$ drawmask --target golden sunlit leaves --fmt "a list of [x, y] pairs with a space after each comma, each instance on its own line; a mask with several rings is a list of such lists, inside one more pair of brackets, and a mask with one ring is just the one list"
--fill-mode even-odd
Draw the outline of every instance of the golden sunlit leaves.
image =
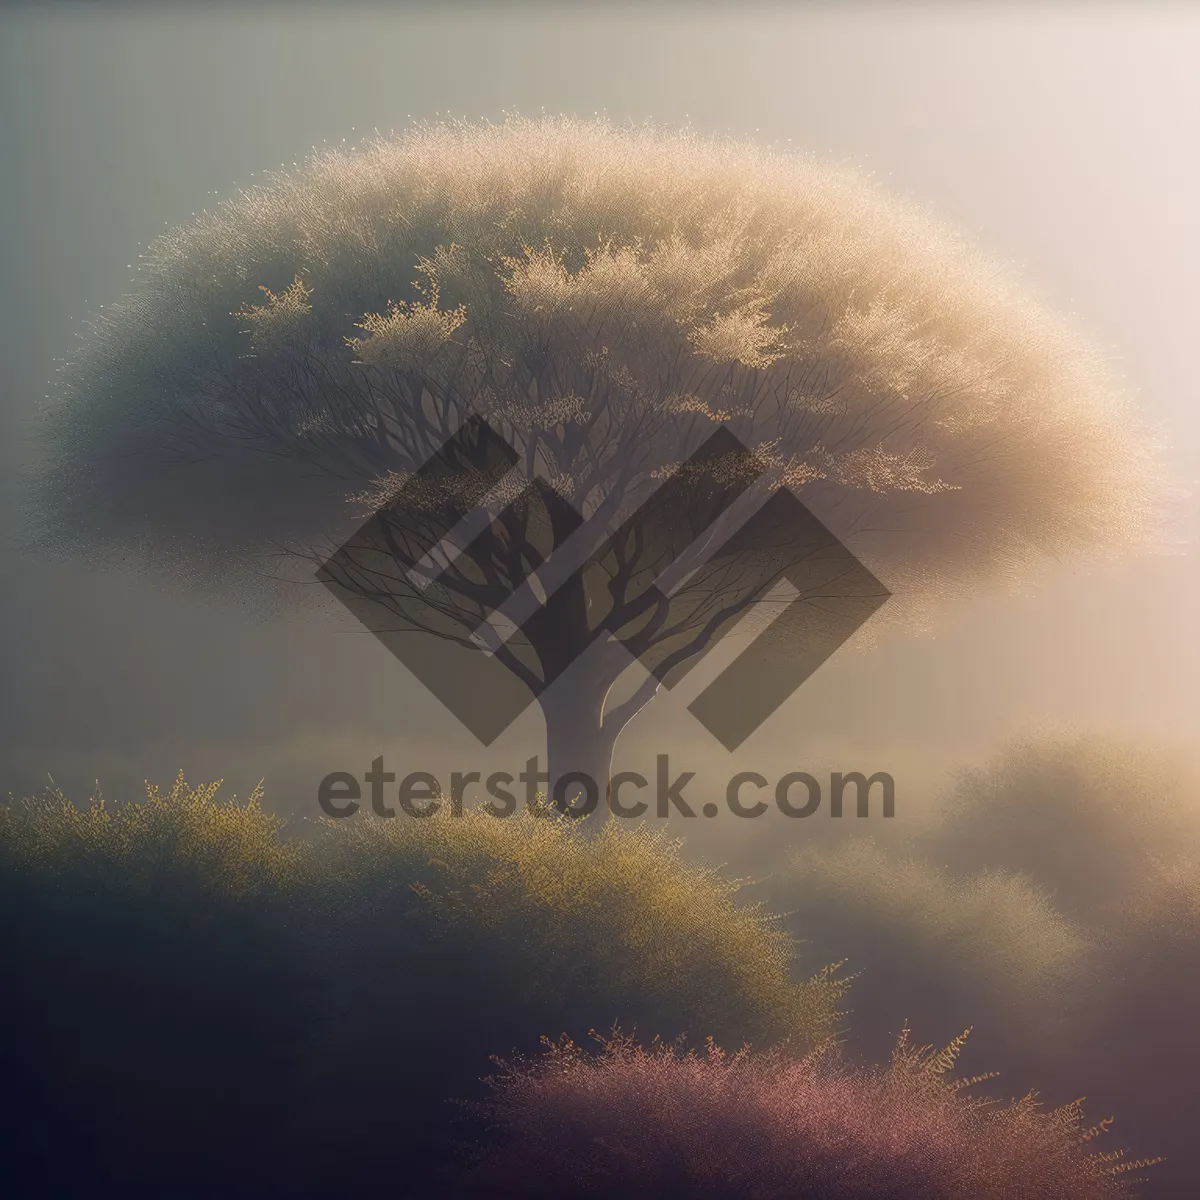
[[443, 311], [437, 307], [438, 299], [436, 289], [429, 301], [392, 303], [386, 313], [366, 314], [358, 325], [369, 334], [367, 338], [346, 337], [346, 343], [362, 363], [380, 368], [401, 371], [422, 371], [430, 368], [435, 355], [467, 318], [465, 306]]
[[[254, 447], [264, 465], [297, 459], [347, 483], [342, 496], [382, 495], [436, 452], [457, 419], [477, 412], [585, 515], [616, 493], [631, 499], [689, 455], [704, 423], [725, 422], [745, 446], [775, 455], [771, 486], [798, 488], [820, 520], [834, 513], [856, 537], [852, 550], [894, 594], [881, 619], [923, 616], [917, 607], [986, 582], [1020, 583], [1045, 562], [1077, 555], [1120, 555], [1147, 544], [1165, 496], [1156, 449], [1102, 353], [1067, 322], [1041, 305], [1005, 266], [858, 172], [750, 142], [646, 125], [621, 128], [604, 119], [508, 117], [497, 123], [446, 120], [318, 154], [160, 238], [147, 252], [136, 296], [106, 311], [78, 362], [65, 372], [56, 434], [63, 461], [46, 493], [47, 521], [65, 541], [200, 545], [212, 525], [227, 539], [231, 491], [219, 481], [201, 495], [201, 472], [179, 520], [195, 540], [129, 515], [167, 511], [154, 489], [169, 473], [127, 471], [127, 461], [181, 450]], [[302, 536], [276, 537], [288, 498], [245, 515], [247, 542], [300, 544]], [[295, 277], [290, 287], [249, 304], [258, 284]], [[112, 510], [130, 525], [107, 531], [95, 514]]]
[[309, 302], [312, 292], [297, 274], [292, 284], [281, 293], [276, 294], [263, 285], [259, 289], [267, 299], [263, 305], [246, 305], [234, 313], [234, 317], [246, 323], [255, 349], [262, 352], [268, 352], [295, 343], [307, 330], [313, 309]]
[[784, 357], [786, 327], [772, 327], [768, 325], [770, 314], [762, 309], [760, 302], [723, 314], [714, 316], [710, 322], [693, 330], [690, 335], [690, 341], [698, 354], [716, 362], [736, 363], [757, 369], [769, 367]]

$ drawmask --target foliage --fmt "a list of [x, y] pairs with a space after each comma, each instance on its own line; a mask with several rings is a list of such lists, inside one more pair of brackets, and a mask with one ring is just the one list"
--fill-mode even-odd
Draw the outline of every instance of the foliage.
[[449, 816], [420, 820], [331, 823], [307, 841], [288, 840], [258, 801], [219, 803], [216, 784], [192, 789], [180, 778], [168, 793], [149, 786], [145, 803], [76, 808], [58, 792], [0, 809], [0, 895], [10, 919], [0, 937], [7, 978], [1, 1001], [6, 1163], [26, 1166], [65, 1191], [107, 1185], [146, 1195], [264, 1194], [358, 1194], [393, 1178], [399, 1155], [415, 1190], [428, 1182], [457, 1111], [449, 1102], [477, 1091], [489, 1054], [531, 1049], [545, 1032], [582, 1034], [594, 1022], [619, 1020], [669, 1033], [816, 1043], [832, 1028], [839, 986], [827, 976], [804, 988], [789, 983], [789, 940], [736, 901], [732, 883], [682, 861], [675, 846], [653, 835], [609, 829], [589, 838], [565, 818]]
[[1180, 1011], [1200, 992], [1200, 861], [1168, 854], [1164, 846], [1164, 858], [1151, 865], [1137, 892], [1128, 898], [1125, 909], [1098, 931], [1101, 946], [1079, 986], [1089, 999], [1083, 1018], [1072, 1039], [1076, 1059], [1070, 1064], [1078, 1080], [1095, 1096], [1103, 1091], [1119, 1095], [1131, 1134], [1150, 1139], [1167, 1157], [1156, 1174], [1162, 1197], [1185, 1197], [1194, 1195], [1196, 1175], [1192, 1082], [1200, 1068], [1200, 1028]]
[[856, 838], [830, 848], [808, 848], [762, 886], [772, 908], [785, 914], [785, 927], [806, 939], [809, 954], [829, 955], [833, 947], [858, 981], [852, 992], [851, 1035], [880, 1051], [904, 1020], [918, 1020], [941, 1037], [971, 1021], [989, 1052], [1016, 1042], [1027, 1048], [1040, 1042], [1044, 1051], [1079, 1004], [1078, 976], [1092, 948], [1083, 931], [1054, 908], [1047, 893], [1019, 875], [997, 869], [959, 875], [910, 855], [887, 850], [870, 839]]
[[1079, 1104], [1045, 1112], [1031, 1096], [1003, 1106], [964, 1096], [964, 1088], [981, 1080], [954, 1080], [950, 1075], [965, 1034], [941, 1052], [912, 1045], [904, 1032], [886, 1069], [850, 1068], [827, 1051], [796, 1059], [776, 1051], [724, 1053], [710, 1042], [703, 1054], [656, 1042], [647, 1048], [620, 1034], [601, 1039], [601, 1052], [589, 1056], [568, 1040], [548, 1044], [549, 1053], [538, 1062], [518, 1061], [497, 1078], [489, 1112], [507, 1140], [482, 1155], [469, 1177], [467, 1194], [491, 1197], [513, 1196], [789, 1198], [793, 1200], [962, 1200], [1102, 1198], [1128, 1194], [1123, 1180], [1146, 1162], [1125, 1163], [1119, 1151], [1095, 1153], [1090, 1144], [1108, 1123], [1089, 1130], [1083, 1123]]
[[[771, 586], [784, 574], [805, 599], [803, 631], [787, 635], [791, 653], [842, 644], [847, 604], [862, 624], [885, 600], [888, 620], [982, 582], [1013, 581], [1062, 556], [1122, 553], [1144, 544], [1163, 494], [1154, 448], [1100, 354], [961, 238], [857, 174], [762, 145], [597, 120], [510, 118], [499, 124], [446, 121], [314, 156], [157, 239], [142, 259], [134, 293], [104, 311], [61, 377], [48, 412], [33, 520], [40, 545], [161, 568], [272, 604], [326, 596], [323, 588], [268, 588], [266, 577], [319, 578], [373, 630], [442, 638], [448, 676], [478, 661], [477, 633], [487, 637], [494, 677], [471, 690], [489, 724], [544, 696], [552, 780], [582, 769], [603, 787], [615, 738], [663, 682], [671, 682], [754, 606], [787, 604]], [[574, 708], [556, 713], [551, 685], [597, 643]], [[622, 705], [605, 706], [632, 653], [649, 673]], [[451, 561], [434, 552], [449, 531], [492, 506]], [[515, 635], [490, 637], [481, 629], [504, 604]], [[848, 573], [838, 559], [847, 548], [865, 571]]]
[[[245, 1153], [259, 1109], [279, 1102], [283, 1077], [300, 1035], [297, 1007], [300, 980], [277, 929], [299, 883], [300, 855], [277, 839], [279, 821], [262, 811], [257, 791], [246, 803], [217, 803], [217, 784], [193, 789], [180, 776], [168, 793], [148, 785], [145, 803], [111, 807], [99, 799], [79, 809], [57, 790], [0, 809], [0, 903], [8, 916], [0, 940], [6, 975], [0, 1010], [3, 1027], [5, 1161], [18, 1179], [24, 1162], [46, 1189], [72, 1193], [115, 1177], [157, 1179], [214, 1135], [217, 1118], [226, 1130], [225, 1154]], [[238, 1087], [229, 1086], [236, 1063]]]
[[161, 903], [163, 889], [178, 896], [184, 886], [216, 896], [245, 897], [280, 887], [300, 868], [302, 849], [279, 838], [282, 820], [263, 811], [261, 785], [241, 804], [216, 801], [222, 780], [191, 788], [180, 773], [168, 793], [148, 782], [144, 802], [110, 807], [101, 795], [79, 809], [57, 788], [0, 808], [0, 848], [6, 870], [37, 875], [62, 889], [110, 887], [155, 893], [154, 900]]
[[[597, 1017], [628, 1023], [629, 1013], [602, 1008], [630, 995], [661, 1019], [674, 1009], [708, 1014], [704, 1033], [776, 1042], [791, 1039], [810, 1049], [832, 1035], [840, 987], [826, 971], [798, 988], [789, 982], [795, 944], [776, 924], [752, 908], [736, 904], [738, 883], [682, 858], [679, 843], [644, 825], [625, 830], [610, 820], [593, 833], [571, 818], [522, 811], [502, 821], [475, 809], [456, 817], [446, 810], [421, 821], [382, 822], [369, 819], [329, 822], [330, 879], [353, 903], [388, 909], [406, 889], [417, 893], [413, 916], [442, 937], [467, 936], [505, 946], [504, 957], [522, 961], [517, 974], [541, 995], [576, 1004], [604, 999]], [[579, 954], [582, 930], [587, 930], [588, 953]]]
[[768, 487], [795, 486], [897, 596], [922, 596], [977, 577], [1008, 577], [1044, 555], [1129, 547], [1144, 534], [1158, 485], [1149, 443], [1096, 351], [958, 235], [853, 171], [751, 143], [597, 120], [509, 118], [499, 124], [446, 122], [315, 154], [302, 169], [274, 174], [155, 241], [141, 260], [135, 293], [107, 309], [62, 377], [48, 427], [54, 462], [42, 481], [40, 526], [54, 545], [192, 559], [217, 554], [227, 584], [233, 549], [318, 544], [348, 497], [390, 494], [469, 414], [480, 413], [581, 513], [633, 508], [720, 423], [749, 446]]
[[780, 872], [765, 891], [772, 905], [791, 910], [815, 954], [834, 944], [854, 976], [849, 1032], [858, 1046], [875, 1051], [906, 1016], [915, 1015], [940, 1037], [957, 1022], [971, 1021], [986, 1057], [1022, 1086], [1030, 1082], [1061, 1099], [1083, 1093], [1107, 1109], [1119, 1106], [1126, 1135], [1167, 1155], [1154, 1177], [1154, 1196], [1186, 1198], [1194, 1193], [1194, 1139], [1190, 1083], [1200, 1064], [1200, 1039], [1180, 1009], [1200, 985], [1197, 777], [1189, 755], [1165, 745], [1100, 735], [1049, 733], [1012, 741], [982, 767], [962, 772], [947, 797], [943, 823], [917, 841], [915, 862], [862, 843], [803, 855], [793, 870]]
[[930, 851], [962, 870], [985, 867], [1022, 871], [1051, 893], [1058, 908], [1086, 922], [1100, 926], [1127, 909], [1163, 855], [1200, 854], [1200, 818], [1196, 810], [1200, 779], [1189, 757], [1170, 747], [1093, 734], [1050, 734], [1021, 737], [1002, 748], [985, 767], [961, 771], [949, 796], [945, 829], [931, 840]]

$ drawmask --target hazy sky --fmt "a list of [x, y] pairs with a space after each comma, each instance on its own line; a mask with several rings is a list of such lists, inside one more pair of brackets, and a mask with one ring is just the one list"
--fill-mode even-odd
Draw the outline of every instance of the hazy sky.
[[[1200, 475], [1200, 427], [1195, 384], [1200, 253], [1200, 13], [1185, 7], [1183, 6], [739, 6], [736, 12], [684, 5], [439, 6], [438, 10], [275, 5], [261, 7], [5, 9], [0, 16], [0, 352], [5, 531], [15, 529], [32, 412], [88, 309], [121, 295], [140, 244], [267, 168], [300, 161], [311, 147], [442, 113], [480, 117], [542, 110], [677, 122], [793, 144], [864, 166], [1017, 263], [1048, 300], [1075, 313], [1112, 355], [1169, 444], [1169, 466], [1183, 482]], [[414, 770], [443, 759], [468, 768], [486, 758], [367, 634], [261, 621], [161, 582], [36, 561], [6, 543], [3, 552], [0, 790], [27, 790], [50, 774], [74, 788], [97, 776], [114, 791], [147, 775], [225, 776], [240, 787], [264, 774], [280, 807], [314, 813], [315, 779], [334, 768], [360, 771], [385, 750]], [[857, 756], [846, 768], [894, 769], [900, 788], [929, 764], [979, 752], [1016, 725], [1044, 718], [1190, 737], [1200, 718], [1200, 576], [1192, 553], [1085, 574], [1060, 569], [1034, 597], [986, 597], [947, 613], [936, 640], [895, 635], [871, 655], [839, 655], [741, 749], [736, 765], [804, 768], [803, 755]], [[721, 777], [733, 769], [672, 695], [644, 712], [622, 752], [704, 755]], [[485, 756], [506, 762], [541, 728], [534, 709], [510, 742]], [[1200, 531], [1193, 504], [1182, 509], [1175, 532], [1190, 538]]]

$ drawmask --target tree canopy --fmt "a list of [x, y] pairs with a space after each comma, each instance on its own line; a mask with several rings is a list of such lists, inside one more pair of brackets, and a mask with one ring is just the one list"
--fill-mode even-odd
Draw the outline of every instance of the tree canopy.
[[[1156, 474], [1148, 437], [1094, 347], [1036, 301], [1006, 268], [861, 173], [755, 143], [595, 119], [510, 117], [501, 123], [428, 123], [354, 147], [317, 151], [302, 168], [273, 175], [156, 240], [142, 257], [134, 293], [104, 311], [63, 375], [50, 415], [52, 460], [42, 479], [38, 520], [52, 545], [106, 556], [116, 549], [227, 587], [262, 579], [237, 567], [280, 545], [320, 562], [357, 523], [404, 497], [407, 522], [488, 502], [523, 501], [480, 555], [467, 554], [420, 592], [465, 637], [585, 522], [566, 571], [603, 547], [607, 616], [586, 596], [581, 621], [611, 620], [661, 572], [664, 549], [603, 539], [720, 429], [738, 440], [706, 458], [697, 492], [790, 489], [903, 602], [925, 601], [980, 582], [1011, 579], [1050, 557], [1127, 549], [1146, 535]], [[478, 453], [432, 483], [420, 470], [452, 433], [477, 417], [514, 451], [515, 472]], [[675, 642], [685, 658], [688, 630], [723, 629], [757, 589], [742, 587], [736, 605], [722, 604], [725, 582], [709, 571]], [[649, 628], [663, 617], [648, 600], [629, 616]], [[401, 531], [426, 554], [438, 539]]]

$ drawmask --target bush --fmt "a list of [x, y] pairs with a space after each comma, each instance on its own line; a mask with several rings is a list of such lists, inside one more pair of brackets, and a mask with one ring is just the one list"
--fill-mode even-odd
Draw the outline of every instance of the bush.
[[789, 980], [791, 942], [755, 910], [737, 905], [734, 884], [682, 860], [675, 845], [649, 832], [606, 828], [590, 836], [565, 818], [497, 820], [480, 813], [415, 820], [330, 822], [307, 842], [288, 841], [254, 796], [245, 804], [217, 802], [215, 784], [192, 790], [180, 778], [169, 794], [150, 788], [145, 803], [77, 809], [59, 793], [11, 805], [0, 814], [0, 893], [10, 914], [0, 945], [13, 982], [0, 1000], [4, 1024], [6, 1160], [45, 1174], [58, 1162], [77, 1162], [75, 1177], [58, 1179], [58, 1191], [109, 1184], [129, 1195], [289, 1194], [358, 1194], [403, 1175], [414, 1193], [428, 1182], [450, 1133], [451, 1099], [473, 1095], [491, 1054], [531, 1049], [543, 1033], [575, 1034], [618, 1020], [657, 1032], [815, 1045], [835, 1027], [839, 985], [827, 974], [801, 987]]
[[[570, 819], [521, 814], [501, 821], [475, 810], [456, 818], [444, 813], [419, 821], [383, 822], [371, 819], [330, 822], [323, 850], [323, 888], [361, 916], [408, 900], [410, 923], [446, 941], [464, 939], [481, 951], [485, 944], [500, 946], [526, 991], [536, 981], [539, 993], [572, 1012], [588, 1005], [610, 1022], [633, 1002], [650, 1018], [678, 1023], [681, 1013], [692, 1014], [689, 1033], [816, 1046], [835, 1031], [838, 985], [825, 973], [798, 988], [788, 981], [796, 946], [789, 936], [756, 908], [737, 904], [738, 883], [681, 857], [680, 844], [645, 826], [627, 830], [610, 821], [592, 834]], [[396, 929], [381, 922], [372, 932], [387, 939]]]
[[473, 1095], [491, 1054], [535, 1047], [543, 1034], [580, 1036], [618, 1021], [649, 1031], [813, 1046], [835, 1032], [840, 987], [827, 972], [799, 987], [789, 981], [793, 944], [758, 913], [735, 903], [736, 885], [679, 857], [678, 845], [647, 829], [626, 830], [611, 823], [590, 834], [568, 818], [522, 815], [499, 820], [474, 810], [456, 818], [445, 811], [420, 821], [353, 820], [328, 823], [319, 851], [324, 944], [315, 957], [332, 965], [327, 1036], [309, 1060], [327, 1111], [353, 1113], [355, 1155], [368, 1154], [370, 1145], [395, 1145], [398, 1128], [416, 1146], [444, 1134], [449, 1098]]
[[763, 886], [773, 908], [786, 913], [785, 928], [807, 937], [809, 954], [844, 960], [857, 981], [852, 991], [852, 1032], [860, 1047], [874, 1054], [885, 1053], [904, 1020], [918, 1020], [940, 1039], [972, 1023], [990, 1054], [1002, 1043], [1019, 1053], [1051, 1045], [1078, 999], [1077, 981], [1090, 947], [1078, 927], [1055, 910], [1046, 893], [1018, 874], [989, 870], [962, 877], [883, 848], [869, 839], [852, 839], [832, 849], [807, 849]]
[[282, 916], [299, 895], [301, 854], [278, 838], [279, 822], [262, 811], [257, 792], [244, 804], [216, 804], [217, 784], [191, 790], [180, 777], [167, 794], [148, 786], [146, 802], [113, 809], [100, 801], [79, 810], [57, 791], [0, 809], [0, 904], [7, 915], [0, 938], [5, 977], [2, 993], [4, 1162], [17, 1180], [23, 1168], [41, 1183], [31, 1194], [84, 1192], [103, 1180], [124, 1180], [135, 1168], [151, 1184], [176, 1172], [220, 1133], [219, 1152], [228, 1163], [250, 1155], [255, 1121], [285, 1100], [287, 1066], [300, 1042], [297, 971], [279, 929]]
[[1190, 1198], [1196, 1193], [1194, 1081], [1200, 1072], [1200, 1031], [1191, 1015], [1200, 987], [1200, 862], [1174, 858], [1154, 865], [1124, 914], [1101, 933], [1101, 949], [1084, 984], [1090, 999], [1086, 1021], [1075, 1034], [1080, 1062], [1074, 1073], [1093, 1093], [1118, 1090], [1133, 1134], [1152, 1138], [1167, 1158], [1156, 1179], [1163, 1196]]
[[1056, 906], [1079, 919], [1100, 925], [1121, 910], [1130, 895], [1138, 890], [1154, 860], [1165, 853], [1200, 852], [1200, 781], [1190, 760], [1179, 751], [1101, 736], [1079, 734], [1031, 736], [1009, 743], [985, 768], [961, 771], [950, 796], [945, 829], [931, 841], [930, 851], [959, 870], [989, 867], [1022, 872], [1052, 892]]
[[517, 1061], [497, 1081], [489, 1112], [506, 1140], [481, 1155], [464, 1184], [465, 1194], [483, 1197], [646, 1197], [847, 1200], [1099, 1200], [1128, 1194], [1123, 1180], [1147, 1163], [1123, 1163], [1119, 1150], [1097, 1155], [1089, 1144], [1103, 1128], [1085, 1129], [1079, 1104], [1046, 1112], [1030, 1097], [1002, 1106], [966, 1097], [963, 1082], [949, 1078], [962, 1038], [940, 1053], [912, 1046], [904, 1034], [887, 1069], [850, 1069], [828, 1052], [793, 1059], [780, 1052], [724, 1054], [711, 1044], [703, 1055], [656, 1043], [647, 1048], [619, 1035], [603, 1040], [600, 1054], [590, 1057], [569, 1041], [559, 1041], [540, 1062]]
[[1195, 1195], [1193, 1080], [1200, 1069], [1200, 1037], [1186, 1014], [1200, 987], [1200, 812], [1196, 810], [1197, 778], [1184, 754], [1148, 744], [1077, 735], [1029, 738], [1010, 744], [981, 769], [961, 772], [943, 827], [916, 841], [912, 857], [857, 838], [834, 848], [812, 848], [769, 879], [761, 890], [773, 907], [790, 912], [784, 927], [807, 938], [810, 955], [844, 958], [853, 980], [849, 1035], [859, 1050], [880, 1054], [904, 1019], [918, 1020], [940, 1039], [969, 1023], [976, 1029], [973, 1041], [1016, 1087], [1034, 1083], [1058, 1100], [1084, 1094], [1108, 1111], [1120, 1106], [1122, 1127], [1135, 1142], [1151, 1142], [1168, 1157], [1154, 1175], [1154, 1195], [1182, 1199]]
[[[1033, 877], [1082, 930], [1089, 949], [1071, 972], [1076, 997], [1064, 1035], [1041, 1059], [1038, 1078], [1046, 1086], [1081, 1088], [1107, 1106], [1120, 1102], [1130, 1137], [1153, 1140], [1168, 1158], [1155, 1177], [1155, 1195], [1182, 1199], [1195, 1194], [1193, 1081], [1200, 1068], [1200, 1039], [1187, 1015], [1200, 983], [1200, 778], [1188, 754], [1165, 746], [1093, 734], [1027, 736], [1009, 745], [981, 769], [961, 772], [943, 828], [926, 844], [928, 851], [958, 870], [1020, 870]], [[1007, 1045], [1017, 1046], [1030, 1025], [1013, 1013]]]

